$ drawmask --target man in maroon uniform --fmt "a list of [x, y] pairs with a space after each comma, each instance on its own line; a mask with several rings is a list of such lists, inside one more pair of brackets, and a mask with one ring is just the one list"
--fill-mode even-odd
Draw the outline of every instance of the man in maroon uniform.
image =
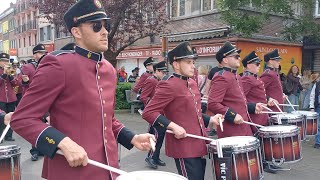
[[186, 137], [186, 132], [200, 136], [207, 136], [205, 128], [211, 123], [218, 125], [219, 123], [218, 117], [222, 117], [222, 115], [217, 115], [213, 117], [208, 116], [201, 113], [201, 99], [199, 89], [196, 83], [192, 78], [194, 74], [194, 59], [198, 57], [194, 49], [192, 49], [188, 42], [183, 42], [168, 53], [168, 59], [173, 67], [174, 73], [165, 80], [159, 81], [156, 90], [155, 94], [151, 100], [147, 105], [142, 116], [146, 120], [155, 127], [163, 128], [172, 130], [174, 134], [166, 134], [166, 155], [175, 159], [176, 166], [180, 174], [186, 177], [190, 180], [203, 180], [205, 172], [206, 160], [204, 157], [207, 153], [206, 142], [201, 140]]
[[[148, 78], [145, 82], [141, 93], [140, 100], [144, 103], [145, 107], [151, 99], [154, 95], [156, 87], [159, 81], [165, 76], [168, 71], [167, 68], [166, 61], [162, 61], [154, 65], [153, 68], [154, 72], [153, 76], [148, 77]], [[153, 153], [153, 151], [149, 151], [148, 156], [145, 160], [149, 165], [152, 168], [157, 169], [159, 164], [159, 166], [165, 166], [166, 164], [159, 158], [160, 154], [160, 149], [161, 149], [165, 134], [165, 129], [157, 126], [153, 126], [151, 125], [149, 129], [149, 134], [154, 134], [157, 140], [156, 145], [156, 149]]]
[[208, 108], [211, 112], [216, 113], [225, 114], [224, 132], [217, 128], [217, 133], [219, 138], [233, 136], [252, 136], [253, 134], [249, 125], [243, 123], [243, 121], [249, 121], [249, 115], [248, 111], [252, 113], [260, 112], [262, 110], [261, 103], [248, 103], [244, 94], [240, 77], [236, 72], [238, 67], [240, 66], [240, 54], [241, 50], [237, 50], [230, 42], [226, 42], [216, 54], [216, 58], [223, 67], [223, 70], [216, 73], [212, 81], [208, 99]]
[[[248, 102], [251, 103], [260, 103], [258, 102], [264, 103], [269, 105], [267, 106], [274, 106], [274, 105], [277, 101], [272, 98], [268, 97], [265, 90], [264, 83], [259, 79], [258, 74], [260, 67], [260, 63], [261, 61], [257, 55], [255, 51], [253, 51], [245, 57], [242, 61], [242, 63], [246, 70], [241, 78], [241, 79], [243, 86], [243, 90]], [[259, 124], [264, 126], [268, 125], [268, 115], [266, 114], [250, 114], [251, 119], [254, 123]], [[253, 128], [254, 132], [256, 132], [256, 128]]]
[[[117, 73], [113, 66], [104, 58], [102, 53], [108, 49], [108, 18], [102, 4], [97, 0], [79, 0], [67, 11], [64, 17], [67, 27], [74, 37], [77, 45], [75, 52], [65, 53], [57, 56], [46, 55], [39, 65], [29, 89], [22, 99], [12, 119], [11, 125], [14, 130], [48, 157], [47, 166], [43, 166], [43, 176], [49, 180], [75, 179], [79, 180], [98, 179], [110, 180], [116, 178], [118, 174], [93, 166], [86, 166], [89, 158], [114, 167], [119, 168], [117, 142], [130, 149], [134, 146], [141, 150], [150, 150], [150, 138], [155, 139], [153, 135], [147, 134], [137, 135], [126, 128], [114, 116], [115, 95], [117, 80]], [[50, 125], [43, 123], [40, 119], [46, 112], [50, 112]], [[62, 151], [65, 156], [55, 155], [58, 148]]]
[[[278, 70], [280, 64], [281, 56], [280, 58], [277, 48], [273, 51], [268, 53], [264, 55], [264, 60], [267, 65], [267, 66], [260, 78], [264, 83], [266, 92], [266, 95], [276, 100], [277, 100], [278, 103], [283, 104], [284, 102], [284, 97], [283, 90], [279, 75]], [[279, 111], [276, 106], [271, 107], [272, 110], [277, 112]]]
[[[16, 94], [14, 90], [14, 88], [17, 84], [17, 79], [11, 74], [11, 70], [13, 70], [9, 67], [9, 63], [10, 55], [5, 53], [1, 53], [0, 56], [0, 84], [0, 109], [1, 109], [7, 113], [15, 111], [15, 107], [17, 99]], [[13, 132], [11, 127], [5, 137], [6, 142], [7, 141], [14, 141], [16, 140], [12, 138], [12, 134]], [[5, 129], [1, 128], [0, 128], [0, 134]]]
[[133, 90], [134, 92], [138, 94], [141, 89], [143, 86], [145, 81], [148, 77], [152, 76], [153, 72], [153, 65], [154, 61], [152, 57], [149, 57], [148, 59], [143, 62], [145, 63], [143, 63], [146, 69], [146, 72], [141, 75], [140, 80], [135, 86]]
[[38, 65], [42, 59], [47, 53], [47, 52], [44, 45], [42, 44], [37, 44], [33, 49], [33, 53], [34, 61], [31, 62], [23, 66], [22, 66], [21, 70], [22, 76], [21, 75], [23, 90], [22, 95], [24, 95], [33, 79], [33, 77], [37, 68]]

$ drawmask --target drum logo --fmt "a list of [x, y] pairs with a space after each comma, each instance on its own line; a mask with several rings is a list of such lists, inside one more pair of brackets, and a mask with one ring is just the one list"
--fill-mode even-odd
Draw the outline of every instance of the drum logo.
[[296, 147], [298, 146], [298, 142], [293, 142], [293, 145], [291, 146]]
[[252, 166], [256, 164], [256, 159], [251, 159], [247, 162], [249, 162], [249, 166]]

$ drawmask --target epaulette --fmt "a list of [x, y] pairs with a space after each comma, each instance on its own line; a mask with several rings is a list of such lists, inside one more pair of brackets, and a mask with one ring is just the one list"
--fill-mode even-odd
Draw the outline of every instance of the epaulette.
[[173, 75], [166, 75], [161, 79], [165, 81], [166, 81], [174, 77]]
[[57, 50], [50, 53], [50, 54], [54, 56], [60, 56], [60, 55], [73, 53], [76, 51], [70, 50]]
[[220, 70], [218, 73], [218, 75], [222, 76], [224, 74], [225, 70], [223, 69], [224, 70]]

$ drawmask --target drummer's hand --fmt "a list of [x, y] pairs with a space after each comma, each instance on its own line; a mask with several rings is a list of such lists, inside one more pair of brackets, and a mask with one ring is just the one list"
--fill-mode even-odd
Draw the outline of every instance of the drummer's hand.
[[149, 151], [151, 149], [150, 138], [155, 142], [156, 140], [154, 136], [154, 135], [147, 133], [143, 134], [135, 135], [131, 141], [131, 144], [135, 146], [138, 149], [142, 151]]
[[7, 125], [10, 123], [13, 113], [14, 112], [10, 112], [4, 116], [4, 124]]
[[222, 122], [224, 122], [224, 118], [223, 115], [219, 114], [217, 114], [215, 115], [210, 117], [210, 123], [208, 124], [212, 124], [216, 130], [216, 127], [220, 125], [219, 118], [220, 118]]
[[269, 106], [275, 106], [275, 104], [279, 104], [278, 101], [272, 98], [269, 98], [268, 105]]
[[234, 123], [237, 124], [242, 124], [243, 123], [243, 119], [241, 115], [237, 114], [235, 118], [234, 119]]
[[174, 134], [177, 139], [185, 138], [186, 136], [186, 132], [184, 128], [172, 122], [171, 122], [168, 127], [168, 129], [172, 130]]
[[266, 104], [262, 103], [256, 103], [255, 114], [260, 114], [263, 110], [264, 109], [263, 106], [268, 106]]
[[86, 166], [88, 163], [88, 157], [86, 152], [83, 148], [73, 141], [68, 137], [65, 137], [58, 145], [58, 147], [63, 153], [66, 159], [71, 167]]

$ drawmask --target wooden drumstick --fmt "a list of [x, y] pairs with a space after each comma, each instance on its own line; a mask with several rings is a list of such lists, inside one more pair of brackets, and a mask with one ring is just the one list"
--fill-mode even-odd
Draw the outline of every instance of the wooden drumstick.
[[275, 105], [282, 114], [284, 114], [280, 107], [279, 107], [278, 103], [274, 103]]
[[263, 111], [259, 113], [262, 114], [284, 114], [286, 112], [275, 112], [271, 111], [273, 112]]
[[152, 151], [154, 152], [156, 148], [155, 147], [156, 145], [153, 139], [151, 138], [149, 138]]
[[[88, 164], [90, 164], [97, 167], [110, 171], [114, 172], [120, 175], [127, 174], [127, 172], [121, 170], [107, 165], [101, 163], [93, 160], [88, 159]], [[60, 149], [59, 151], [58, 149], [57, 154], [64, 155], [62, 151]]]
[[223, 126], [222, 120], [220, 116], [219, 119], [219, 123], [222, 133], [224, 131]]
[[299, 105], [295, 105], [291, 104], [293, 105], [285, 104], [279, 104], [279, 106], [290, 106], [299, 107]]
[[263, 108], [271, 112], [272, 112], [272, 110], [266, 106], [262, 105], [261, 105]]
[[286, 95], [286, 99], [294, 111], [296, 111], [292, 104]]
[[2, 141], [10, 128], [10, 124], [8, 124], [4, 130], [0, 138], [0, 142], [2, 142]]
[[[216, 140], [209, 138], [201, 136], [190, 134], [187, 133], [187, 135], [186, 133], [187, 137], [189, 137], [193, 138], [207, 141], [216, 142]], [[172, 134], [174, 134], [173, 131], [169, 130], [165, 131]]]
[[246, 121], [243, 121], [243, 123], [254, 126], [258, 127], [263, 128], [264, 126], [254, 123]]

